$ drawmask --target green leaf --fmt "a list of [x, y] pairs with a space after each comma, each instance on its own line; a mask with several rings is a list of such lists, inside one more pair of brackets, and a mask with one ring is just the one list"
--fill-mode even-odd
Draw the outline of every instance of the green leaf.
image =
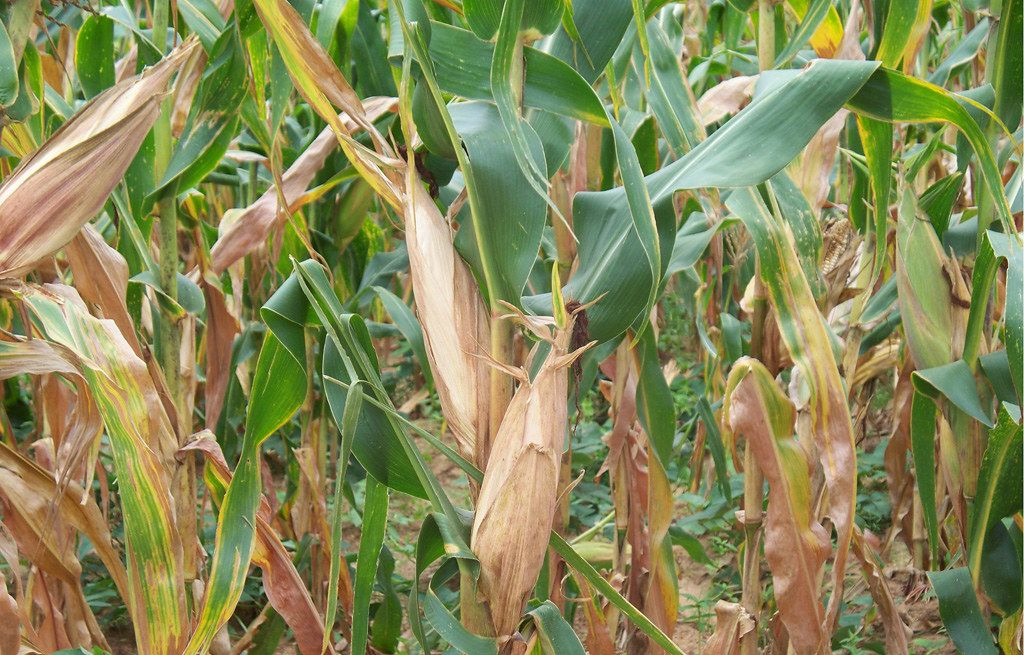
[[1010, 211], [995, 158], [984, 134], [976, 122], [954, 95], [937, 86], [886, 68], [878, 68], [848, 103], [848, 108], [860, 115], [888, 122], [945, 122], [955, 125], [969, 141], [980, 162], [983, 180], [988, 190], [996, 200], [997, 211], [1007, 232], [1015, 232]]
[[586, 651], [572, 627], [565, 619], [554, 604], [549, 600], [527, 612], [534, 620], [544, 651], [548, 655], [585, 655]]
[[212, 61], [205, 73], [185, 125], [183, 135], [176, 144], [163, 178], [151, 194], [155, 196], [176, 183], [180, 189], [184, 190], [196, 185], [217, 166], [235, 135], [239, 119], [238, 108], [245, 94], [246, 82], [245, 60], [234, 31], [228, 30], [218, 41], [211, 56]]
[[[467, 154], [470, 171], [463, 171], [470, 198], [462, 210], [469, 215], [457, 233], [455, 245], [486, 286], [492, 301], [502, 300], [518, 306], [523, 289], [537, 258], [547, 214], [544, 200], [519, 167], [512, 141], [493, 105], [481, 101], [449, 105], [448, 110]], [[543, 170], [543, 153], [540, 141], [530, 126], [524, 123], [519, 126], [531, 159]]]
[[588, 84], [592, 84], [599, 78], [621, 42], [633, 18], [632, 0], [572, 0], [572, 17], [580, 38], [575, 40], [564, 30], [559, 30], [552, 39], [549, 53], [572, 66]]
[[952, 52], [935, 69], [928, 77], [928, 82], [940, 86], [944, 86], [953, 70], [973, 60], [976, 56], [989, 31], [989, 18], [982, 18], [970, 32], [963, 37]]
[[888, 209], [892, 175], [893, 137], [893, 127], [887, 123], [864, 116], [858, 116], [856, 122], [860, 139], [868, 166], [868, 177], [872, 193], [873, 202], [872, 215], [874, 220], [865, 224], [870, 228], [868, 232], [873, 234], [875, 243], [873, 263], [873, 271], [877, 275], [883, 265], [887, 239], [887, 223], [889, 215]]
[[726, 453], [718, 423], [706, 398], [702, 396], [698, 399], [697, 406], [698, 413], [705, 427], [708, 446], [710, 448], [715, 467], [717, 484], [721, 495], [727, 499], [731, 499], [731, 491], [729, 485], [729, 472], [726, 460]]
[[907, 347], [916, 366], [922, 370], [950, 363], [953, 357], [954, 325], [959, 309], [951, 303], [952, 290], [944, 272], [945, 254], [930, 222], [918, 216], [912, 191], [905, 189], [899, 207], [895, 253], [896, 258], [895, 273], [898, 290], [898, 301]]
[[887, 68], [896, 68], [903, 59], [908, 48], [918, 22], [923, 19], [927, 21], [930, 17], [931, 0], [919, 0], [912, 3], [896, 1], [888, 3], [888, 11], [884, 19], [882, 31], [882, 37], [873, 58], [880, 59]]
[[948, 226], [953, 207], [962, 189], [965, 174], [957, 172], [949, 176], [941, 178], [926, 190], [920, 197], [920, 207], [929, 217], [938, 238], [941, 239]]
[[388, 488], [369, 475], [366, 479], [365, 501], [363, 513], [354, 589], [351, 652], [356, 653], [366, 652], [370, 602], [388, 519]]
[[986, 594], [1005, 617], [1011, 615], [1021, 607], [1022, 597], [1022, 562], [1020, 545], [1021, 541], [1020, 530], [1010, 518], [993, 524], [985, 538], [985, 552], [982, 559], [981, 570], [982, 586]]
[[1009, 129], [1013, 130], [1020, 124], [1024, 94], [1020, 82], [1024, 75], [1024, 41], [1020, 38], [1024, 24], [1024, 3], [1020, 0], [1005, 0], [1001, 3], [999, 19], [997, 24], [998, 36], [993, 51], [989, 53], [990, 61], [986, 62], [991, 68], [993, 74], [991, 79], [995, 92], [995, 101], [994, 112]]
[[0, 108], [5, 108], [11, 105], [17, 99], [19, 91], [19, 84], [18, 69], [10, 37], [4, 24], [0, 21]]
[[833, 5], [831, 0], [811, 0], [811, 1], [797, 28], [790, 36], [784, 49], [775, 57], [774, 68], [783, 68], [803, 47], [829, 15]]
[[[1000, 260], [1005, 260], [1007, 264], [1006, 283], [1008, 289], [1021, 289], [1024, 283], [1024, 244], [1010, 236], [986, 230], [982, 238], [980, 250], [976, 258], [972, 280], [971, 304], [965, 338], [964, 358], [971, 367], [977, 359], [983, 334], [986, 330], [990, 292]], [[1003, 339], [1009, 359], [1009, 370], [1018, 398], [1024, 397], [1024, 301], [1019, 293], [1006, 293], [1005, 332]]]
[[995, 524], [1005, 517], [1020, 511], [1022, 500], [1021, 480], [1024, 475], [1022, 464], [1022, 428], [1020, 422], [1020, 409], [1015, 405], [1004, 405], [1000, 407], [997, 425], [990, 431], [978, 478], [978, 485], [970, 515], [968, 551], [971, 575], [976, 587], [980, 580], [984, 552], [987, 546], [986, 537]]
[[[654, 232], [662, 233], [675, 220], [670, 203], [675, 191], [705, 187], [733, 187], [762, 183], [787, 165], [809, 141], [820, 127], [852, 96], [877, 68], [877, 62], [864, 62], [817, 60], [808, 68], [792, 75], [780, 75], [781, 84], [758, 98], [692, 151], [644, 179], [658, 219]], [[565, 288], [565, 296], [586, 303], [597, 301], [588, 312], [591, 337], [600, 341], [613, 339], [638, 321], [662, 277], [649, 274], [655, 270], [652, 230], [634, 209], [642, 206], [637, 183], [628, 181], [626, 186], [600, 192], [576, 193], [573, 204], [573, 225], [579, 239], [579, 269]], [[550, 301], [543, 297], [532, 298], [528, 306], [539, 311]]]
[[983, 407], [979, 398], [974, 377], [968, 365], [962, 359], [937, 367], [915, 371], [913, 377], [915, 388], [935, 400], [940, 393], [958, 408], [988, 427], [993, 426], [987, 410]]
[[692, 267], [698, 262], [716, 234], [723, 229], [736, 224], [735, 220], [724, 220], [708, 226], [706, 218], [703, 214], [697, 213], [691, 215], [676, 234], [671, 257], [666, 274], [671, 275]]
[[998, 651], [979, 608], [975, 594], [967, 568], [957, 568], [928, 574], [939, 602], [940, 615], [951, 638], [959, 651], [965, 655], [997, 655]]
[[675, 433], [676, 417], [672, 394], [666, 382], [658, 356], [658, 351], [653, 332], [649, 329], [643, 329], [638, 337], [632, 352], [636, 359], [639, 376], [637, 381], [636, 402], [637, 413], [656, 455], [664, 468], [668, 468], [672, 458]]
[[[347, 467], [363, 403], [363, 395], [356, 386], [357, 392], [347, 394], [340, 423], [341, 443], [336, 462], [335, 483], [331, 516], [330, 550], [331, 556], [329, 580], [333, 583], [328, 585], [324, 624], [325, 629], [322, 650], [327, 649], [336, 617], [339, 586], [333, 582], [339, 579], [341, 566], [346, 565], [341, 556], [344, 500], [343, 491], [346, 479]], [[372, 475], [366, 478], [367, 489], [372, 484], [377, 485]]]
[[[525, 106], [535, 108], [601, 125], [607, 125], [607, 120], [602, 103], [586, 81], [559, 59], [531, 47], [523, 47], [524, 76], [522, 101]], [[494, 53], [494, 45], [477, 39], [471, 32], [440, 23], [431, 22], [431, 37], [429, 43], [429, 53], [440, 87], [445, 91], [471, 100], [493, 100], [489, 72]]]
[[646, 27], [650, 49], [651, 78], [646, 90], [646, 95], [652, 111], [657, 119], [662, 136], [676, 156], [682, 156], [706, 137], [705, 130], [697, 116], [695, 99], [677, 55], [670, 44], [667, 34], [657, 22], [651, 21]]
[[397, 296], [383, 287], [375, 286], [370, 287], [378, 297], [391, 318], [408, 342], [414, 353], [419, 364], [427, 385], [433, 386], [433, 379], [425, 348], [422, 330], [411, 308]]
[[935, 424], [937, 409], [934, 401], [927, 395], [915, 390], [912, 397], [910, 434], [915, 476], [928, 535], [932, 566], [938, 565], [938, 524], [935, 488]]
[[225, 27], [225, 22], [213, 0], [176, 0], [176, 5], [189, 28], [197, 34], [205, 50], [209, 52], [214, 50], [215, 44]]
[[77, 75], [87, 98], [92, 98], [113, 85], [115, 81], [114, 56], [114, 22], [108, 17], [101, 15], [89, 15], [84, 21], [78, 33], [75, 45], [75, 59]]
[[[463, 0], [463, 11], [467, 22], [478, 38], [486, 40], [492, 40], [498, 32], [503, 8], [508, 4], [508, 0]], [[534, 0], [525, 4], [517, 31], [530, 33], [534, 36], [549, 34], [559, 26], [562, 16], [562, 0]]]
[[306, 395], [306, 381], [305, 360], [296, 358], [271, 330], [265, 336], [258, 360], [250, 394], [242, 452], [219, 512], [213, 561], [201, 611], [194, 631], [184, 653], [195, 655], [206, 652], [219, 629], [230, 619], [243, 591], [255, 544], [255, 528], [256, 512], [262, 492], [259, 451], [262, 443], [297, 411]]

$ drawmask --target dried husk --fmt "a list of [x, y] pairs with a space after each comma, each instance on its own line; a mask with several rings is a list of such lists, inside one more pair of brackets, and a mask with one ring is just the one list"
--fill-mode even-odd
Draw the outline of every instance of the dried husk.
[[425, 346], [443, 412], [461, 454], [482, 469], [487, 462], [477, 461], [476, 446], [477, 442], [488, 443], [489, 391], [490, 369], [485, 359], [490, 336], [490, 319], [471, 271], [455, 251], [450, 228], [431, 198], [413, 173], [407, 186], [405, 216], [406, 239], [417, 314], [423, 330]]
[[173, 51], [159, 63], [137, 76], [117, 84], [87, 103], [34, 153], [24, 159], [0, 188], [0, 277], [14, 277], [29, 271], [37, 261], [48, 256], [72, 240], [82, 226], [101, 210], [108, 196], [121, 179], [156, 119], [170, 78], [188, 58], [198, 41], [190, 39]]
[[481, 564], [479, 590], [490, 611], [496, 634], [500, 637], [512, 634], [521, 618], [523, 607], [535, 586], [543, 562], [557, 502], [560, 458], [567, 428], [568, 367], [581, 352], [568, 353], [572, 321], [569, 326], [555, 330], [551, 349], [532, 382], [521, 373], [521, 384], [508, 407], [495, 437], [477, 502], [471, 545]]

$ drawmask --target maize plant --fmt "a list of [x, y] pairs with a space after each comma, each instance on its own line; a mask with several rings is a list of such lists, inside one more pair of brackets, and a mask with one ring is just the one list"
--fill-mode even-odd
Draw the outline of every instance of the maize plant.
[[577, 655], [1022, 653], [1024, 300], [1022, 0], [91, 0], [8, 0], [0, 10], [0, 655], [356, 654]]

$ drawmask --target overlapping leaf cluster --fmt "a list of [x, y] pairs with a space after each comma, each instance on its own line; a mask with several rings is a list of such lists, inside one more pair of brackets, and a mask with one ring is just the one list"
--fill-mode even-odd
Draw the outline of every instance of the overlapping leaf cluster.
[[[111, 648], [126, 639], [136, 653], [269, 653], [290, 641], [300, 653], [681, 653], [679, 557], [705, 558], [687, 508], [699, 497], [736, 549], [736, 594], [719, 602], [706, 653], [828, 653], [848, 642], [851, 624], [879, 634], [886, 652], [909, 653], [914, 635], [884, 571], [894, 561], [926, 573], [949, 638], [962, 653], [1020, 652], [1024, 286], [1021, 1], [740, 0], [680, 3], [621, 0], [155, 0], [149, 3], [11, 0], [0, 11], [0, 431], [0, 655]], [[858, 499], [858, 460], [882, 447], [891, 512], [884, 535], [866, 529]], [[591, 488], [574, 469], [582, 422], [602, 433]], [[608, 502], [605, 519], [581, 524], [571, 501], [599, 484]], [[873, 612], [851, 614], [851, 589], [867, 589]], [[680, 384], [696, 389], [696, 400], [680, 403]]]

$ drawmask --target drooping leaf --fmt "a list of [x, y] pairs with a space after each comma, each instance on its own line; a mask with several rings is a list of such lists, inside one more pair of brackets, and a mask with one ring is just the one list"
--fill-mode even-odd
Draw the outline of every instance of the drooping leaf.
[[140, 652], [159, 654], [179, 653], [183, 647], [189, 626], [185, 606], [185, 584], [182, 563], [182, 550], [171, 493], [171, 482], [177, 438], [144, 362], [133, 351], [113, 323], [91, 317], [75, 292], [68, 287], [50, 286], [44, 289], [30, 287], [18, 292], [47, 338], [66, 349], [69, 364], [79, 371], [93, 393], [109, 439], [118, 480], [128, 554], [128, 596]]
[[109, 89], [87, 103], [37, 150], [23, 160], [0, 187], [0, 213], [5, 217], [0, 229], [0, 275], [7, 277], [20, 275], [70, 241], [81, 226], [99, 212], [111, 191], [118, 183], [159, 114], [162, 97], [170, 79], [197, 46], [197, 41], [185, 42], [154, 67]]
[[811, 514], [812, 502], [808, 457], [794, 437], [795, 409], [765, 367], [755, 359], [741, 358], [732, 368], [727, 385], [723, 413], [732, 439], [742, 437], [754, 452], [756, 461], [768, 484], [769, 494], [765, 528], [765, 553], [773, 576], [776, 600], [780, 614], [790, 636], [792, 646], [797, 653], [818, 653], [828, 638], [825, 613], [818, 590], [818, 574], [829, 552], [829, 536]]

